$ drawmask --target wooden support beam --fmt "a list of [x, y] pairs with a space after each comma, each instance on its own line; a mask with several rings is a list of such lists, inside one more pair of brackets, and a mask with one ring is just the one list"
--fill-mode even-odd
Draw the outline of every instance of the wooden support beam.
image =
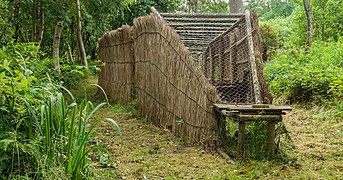
[[202, 30], [174, 30], [178, 33], [191, 34], [218, 34], [218, 35], [222, 33], [223, 32], [218, 31]]
[[235, 24], [233, 23], [185, 23], [181, 22], [179, 23], [175, 23], [169, 22], [168, 24], [172, 27], [230, 27]]
[[235, 115], [237, 116], [233, 116], [239, 119], [239, 121], [247, 122], [248, 121], [253, 121], [257, 122], [260, 121], [277, 122], [281, 122], [282, 120], [282, 119], [281, 115]]
[[237, 158], [239, 159], [243, 159], [244, 157], [244, 152], [245, 136], [245, 122], [239, 122], [238, 140], [237, 149]]
[[268, 121], [267, 134], [267, 153], [270, 158], [274, 158], [275, 154], [275, 128], [276, 122], [274, 121], [270, 121], [269, 123]]
[[204, 26], [198, 27], [184, 27], [178, 26], [180, 27], [176, 27], [173, 29], [180, 30], [207, 30], [214, 31], [218, 31], [222, 32], [227, 30], [227, 28], [225, 27], [202, 27]]
[[[221, 114], [220, 122], [225, 121], [224, 117], [228, 117], [228, 119], [233, 120], [238, 123], [239, 128], [238, 131], [238, 139], [236, 155], [237, 159], [244, 159], [245, 151], [244, 147], [245, 139], [245, 129], [247, 121], [265, 121], [268, 123], [266, 129], [267, 127], [267, 139], [266, 143], [267, 155], [270, 159], [275, 157], [275, 128], [276, 124], [282, 120], [282, 115], [286, 113], [282, 111], [288, 111], [292, 109], [288, 106], [276, 106], [264, 104], [244, 105], [238, 105], [218, 104], [214, 104], [214, 108], [218, 118], [220, 113]], [[227, 126], [225, 126], [225, 123], [222, 123], [218, 126], [224, 126], [224, 127], [218, 127], [222, 129]], [[222, 134], [220, 138], [224, 137]], [[223, 143], [225, 143], [226, 139]]]

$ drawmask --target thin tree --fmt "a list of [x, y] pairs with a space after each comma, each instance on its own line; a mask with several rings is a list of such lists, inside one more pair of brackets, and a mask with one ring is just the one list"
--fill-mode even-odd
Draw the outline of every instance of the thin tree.
[[311, 46], [313, 37], [313, 16], [311, 8], [309, 1], [310, 0], [303, 0], [304, 7], [307, 19], [307, 43], [309, 47]]
[[43, 39], [45, 27], [45, 23], [44, 8], [44, 0], [40, 0], [39, 3], [40, 20], [40, 27], [38, 37], [38, 46], [40, 46]]
[[[44, 7], [44, 0], [41, 0], [37, 1], [33, 1], [32, 16], [32, 28], [31, 37], [33, 42], [37, 42], [38, 46], [40, 46], [43, 38], [45, 28], [45, 24]], [[39, 24], [39, 28], [37, 28], [37, 24], [39, 19], [40, 20]]]
[[63, 20], [60, 21], [58, 21], [55, 27], [54, 37], [53, 39], [52, 54], [52, 58], [55, 59], [53, 63], [53, 64], [56, 70], [57, 68], [58, 73], [60, 74], [61, 70], [60, 72], [59, 54], [59, 49], [61, 36], [63, 28], [64, 22]]
[[81, 15], [80, 0], [76, 0], [77, 4], [77, 37], [79, 48], [80, 53], [82, 61], [84, 66], [88, 69], [88, 64], [86, 56], [86, 54], [82, 38], [82, 34], [81, 31], [82, 27], [81, 22]]
[[230, 12], [233, 13], [240, 13], [244, 12], [243, 1], [244, 0], [230, 0], [229, 2]]

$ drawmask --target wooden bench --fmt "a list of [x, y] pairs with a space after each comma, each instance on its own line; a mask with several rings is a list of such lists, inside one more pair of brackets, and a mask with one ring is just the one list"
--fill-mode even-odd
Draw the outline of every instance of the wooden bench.
[[[246, 122], [253, 121], [257, 122], [260, 121], [264, 121], [268, 122], [267, 129], [267, 150], [268, 156], [274, 158], [275, 156], [275, 124], [282, 121], [282, 115], [286, 115], [285, 111], [291, 111], [291, 107], [287, 106], [277, 106], [265, 104], [243, 105], [214, 104], [215, 112], [219, 127], [219, 131], [225, 132], [226, 117], [239, 123], [238, 137], [237, 150], [237, 158], [242, 159], [244, 155], [245, 128]], [[220, 139], [224, 144], [226, 140], [227, 142], [227, 138], [222, 138], [224, 139]]]

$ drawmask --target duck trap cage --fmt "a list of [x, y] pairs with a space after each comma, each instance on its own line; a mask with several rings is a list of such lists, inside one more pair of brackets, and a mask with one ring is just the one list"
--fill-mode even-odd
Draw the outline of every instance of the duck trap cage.
[[231, 104], [253, 104], [272, 103], [272, 98], [269, 92], [268, 86], [263, 75], [262, 58], [262, 54], [261, 40], [258, 27], [258, 18], [256, 14], [248, 12], [239, 14], [227, 13], [223, 14], [219, 13], [193, 13], [189, 14], [167, 13], [162, 13], [161, 16], [178, 34], [186, 47], [190, 52], [194, 61], [204, 74], [208, 81], [216, 88], [220, 103]]
[[[268, 126], [271, 130], [267, 139], [274, 140], [274, 133], [275, 122], [279, 122], [283, 108], [269, 107], [272, 101], [268, 86], [263, 75], [262, 54], [261, 40], [258, 27], [258, 18], [256, 14], [248, 11], [244, 13], [160, 13], [154, 11], [152, 15], [135, 18], [132, 26], [125, 25], [118, 29], [104, 34], [99, 40], [99, 59], [105, 63], [99, 74], [99, 84], [104, 90], [112, 102], [121, 99], [127, 104], [137, 98], [139, 112], [157, 126], [167, 129], [175, 135], [185, 137], [191, 141], [198, 142], [216, 147], [222, 144], [228, 144], [227, 139], [229, 132], [226, 123], [228, 119], [240, 119], [240, 115], [252, 117], [250, 120], [264, 112], [262, 119], [268, 119]], [[244, 130], [244, 121], [239, 121], [240, 136]], [[242, 138], [238, 138], [238, 146], [242, 147]], [[242, 148], [237, 148], [238, 153], [242, 153]]]

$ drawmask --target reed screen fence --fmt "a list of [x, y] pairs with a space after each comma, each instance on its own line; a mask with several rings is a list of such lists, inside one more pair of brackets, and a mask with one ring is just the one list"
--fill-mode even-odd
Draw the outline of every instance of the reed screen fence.
[[263, 76], [257, 24], [257, 17], [249, 13], [243, 14], [173, 14], [161, 13], [162, 19], [153, 15], [142, 17], [135, 19], [132, 28], [126, 25], [114, 31], [106, 33], [99, 41], [99, 59], [105, 63], [99, 75], [99, 85], [102, 86], [111, 100], [128, 103], [134, 99], [138, 100], [140, 112], [156, 125], [168, 130], [177, 135], [187, 137], [192, 141], [203, 142], [216, 142], [218, 125], [214, 116], [213, 103], [218, 102], [233, 104], [249, 104], [270, 102], [271, 98]]

